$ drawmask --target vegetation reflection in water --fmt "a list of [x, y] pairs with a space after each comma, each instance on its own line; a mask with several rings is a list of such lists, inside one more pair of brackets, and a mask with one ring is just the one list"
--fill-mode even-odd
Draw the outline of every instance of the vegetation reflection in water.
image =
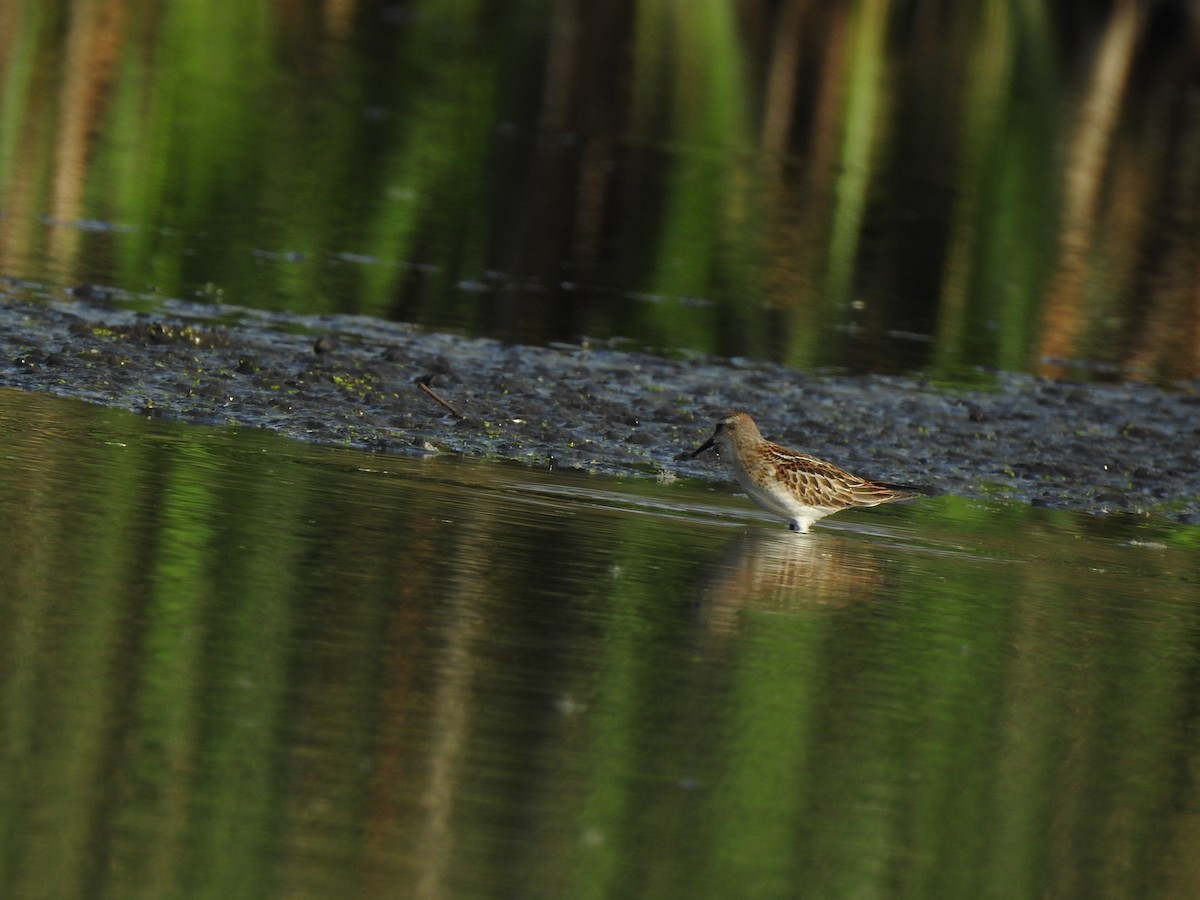
[[946, 378], [978, 365], [1056, 373], [1066, 363], [1110, 366], [1138, 379], [1200, 378], [1195, 299], [1200, 121], [1191, 108], [1197, 18], [1184, 3], [1084, 0], [958, 3], [820, 0], [705, 0], [701, 9], [667, 0], [563, 4], [532, 0], [406, 0], [405, 4], [312, 0], [303, 9], [270, 0], [212, 0], [205, 4], [7, 0], [0, 24], [0, 273], [56, 297], [77, 282], [102, 285], [151, 307], [166, 295], [301, 312], [359, 312], [522, 341], [621, 337], [657, 347], [776, 359], [796, 367], [926, 368]]
[[1197, 892], [1190, 839], [1196, 828], [1194, 671], [1200, 658], [1197, 530], [942, 499], [902, 509], [852, 513], [805, 539], [763, 522], [745, 501], [704, 487], [607, 480], [443, 459], [415, 460], [307, 447], [261, 434], [169, 426], [49, 398], [0, 391], [0, 894], [7, 896], [699, 896], [1187, 896]]

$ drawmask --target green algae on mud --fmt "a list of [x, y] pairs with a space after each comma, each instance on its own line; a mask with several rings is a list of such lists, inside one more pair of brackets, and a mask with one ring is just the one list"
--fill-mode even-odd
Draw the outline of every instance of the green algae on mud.
[[1193, 383], [1168, 390], [1141, 384], [1086, 384], [997, 372], [989, 389], [937, 387], [915, 376], [814, 377], [774, 364], [747, 360], [673, 359], [591, 345], [528, 346], [421, 331], [410, 326], [359, 316], [300, 316], [171, 300], [150, 313], [83, 301], [36, 303], [0, 299], [0, 384], [204, 424], [234, 424], [271, 430], [303, 440], [409, 453], [447, 451], [620, 475], [728, 479], [717, 462], [678, 459], [709, 436], [714, 418], [731, 408], [751, 411], [767, 436], [876, 479], [924, 484], [938, 492], [970, 497], [998, 496], [1041, 505], [1095, 512], [1155, 513], [1186, 522], [1200, 521], [1200, 389]]

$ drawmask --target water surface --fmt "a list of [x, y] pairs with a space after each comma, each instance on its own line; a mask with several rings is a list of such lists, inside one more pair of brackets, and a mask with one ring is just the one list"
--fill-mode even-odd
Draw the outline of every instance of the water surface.
[[0, 874], [4, 896], [446, 897], [1187, 896], [1197, 891], [1190, 839], [1197, 826], [1195, 674], [1200, 657], [1200, 531], [1150, 520], [1107, 519], [946, 498], [837, 516], [805, 540], [766, 520], [729, 489], [600, 478], [447, 458], [385, 457], [282, 440], [260, 432], [184, 427], [6, 390], [0, 393]]
[[1200, 21], [1187, 3], [981, 0], [971, 3], [816, 0], [704, 0], [704, 14], [667, 0], [565, 5], [532, 0], [409, 0], [403, 3], [144, 0], [7, 0], [0, 14], [0, 279], [22, 298], [63, 298], [68, 288], [153, 310], [167, 297], [303, 313], [356, 312], [529, 343], [590, 338], [675, 352], [707, 352], [858, 371], [924, 370], [959, 379], [978, 366], [1167, 380], [1200, 378], [1194, 343], [1200, 122], [1193, 109], [1195, 40]]

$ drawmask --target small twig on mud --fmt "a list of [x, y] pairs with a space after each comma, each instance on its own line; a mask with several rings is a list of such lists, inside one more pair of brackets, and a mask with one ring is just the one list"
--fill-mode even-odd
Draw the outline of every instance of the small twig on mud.
[[467, 418], [447, 401], [434, 391], [430, 384], [433, 378], [433, 374], [428, 374], [417, 379], [416, 382], [419, 388], [439, 404], [460, 420]]

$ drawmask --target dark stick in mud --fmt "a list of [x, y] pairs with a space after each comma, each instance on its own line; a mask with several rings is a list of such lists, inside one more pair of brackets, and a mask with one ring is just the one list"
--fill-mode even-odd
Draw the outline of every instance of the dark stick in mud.
[[465, 419], [466, 417], [447, 401], [434, 391], [430, 384], [434, 375], [426, 375], [416, 380], [418, 387], [438, 403], [459, 419]]

